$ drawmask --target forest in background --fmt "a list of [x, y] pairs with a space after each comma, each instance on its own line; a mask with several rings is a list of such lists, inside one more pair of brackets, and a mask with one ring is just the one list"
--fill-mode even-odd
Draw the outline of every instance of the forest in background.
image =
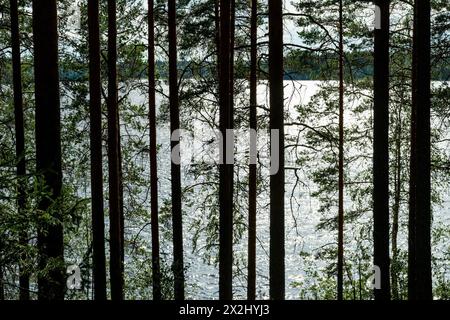
[[[427, 9], [414, 13], [414, 1], [376, 1], [391, 13], [388, 34], [373, 29], [374, 5], [361, 1], [318, 0], [294, 1], [288, 5], [280, 1], [158, 0], [77, 1], [0, 1], [0, 299], [195, 299], [199, 279], [185, 281], [192, 270], [184, 258], [187, 248], [216, 270], [219, 292], [210, 291], [210, 298], [284, 298], [285, 285], [297, 290], [297, 299], [372, 299], [378, 296], [366, 283], [371, 281], [374, 255], [383, 271], [379, 298], [406, 299], [425, 298], [450, 299], [449, 126], [450, 4], [446, 0], [415, 1], [416, 6], [431, 3], [429, 62], [426, 57], [427, 18], [416, 25], [422, 47], [413, 41], [414, 18], [427, 13]], [[198, 162], [183, 167], [170, 163], [170, 136], [160, 137], [158, 127], [162, 125], [194, 131], [198, 126], [219, 129], [284, 129], [282, 148], [286, 162], [279, 175], [271, 176], [264, 164], [249, 165], [246, 152], [234, 166]], [[308, 215], [321, 217], [314, 234], [300, 234], [306, 239], [322, 234], [332, 235], [333, 241], [317, 249], [300, 251], [299, 280], [286, 284], [284, 270], [284, 223], [288, 216], [297, 217], [286, 228], [302, 230], [295, 222], [309, 219]], [[286, 95], [288, 83], [306, 79], [322, 80], [312, 98], [295, 102]], [[79, 266], [81, 279], [78, 290], [67, 289], [68, 266]], [[270, 241], [257, 238], [262, 217], [270, 217]], [[430, 88], [429, 110], [414, 119], [414, 107], [427, 105], [426, 85]], [[300, 199], [305, 191], [318, 204], [310, 211]], [[415, 224], [425, 247], [414, 249]], [[269, 262], [267, 270], [257, 269], [256, 254]], [[262, 85], [270, 96], [258, 104]], [[414, 52], [424, 58], [420, 68], [414, 61]], [[421, 221], [415, 222], [414, 205], [418, 205]], [[431, 184], [428, 188], [422, 184], [428, 171]], [[415, 250], [425, 259], [410, 260]], [[431, 71], [427, 84], [425, 75], [427, 64]], [[238, 246], [248, 247], [245, 252], [232, 250]], [[262, 143], [260, 153], [268, 152], [268, 146]], [[375, 49], [374, 34], [382, 42]], [[376, 63], [382, 73], [372, 71]], [[269, 23], [278, 27], [270, 33]], [[427, 140], [430, 159], [426, 162]], [[379, 236], [375, 250], [374, 235]]]
[[[330, 74], [326, 71], [329, 67], [328, 62], [338, 60], [338, 55], [334, 54], [318, 53], [301, 50], [291, 50], [284, 58], [284, 80], [318, 80], [322, 81], [331, 80], [338, 80], [338, 75]], [[360, 80], [360, 79], [373, 76], [373, 52], [351, 52], [347, 53], [347, 58], [351, 60], [360, 67], [353, 69], [352, 78]], [[88, 81], [89, 75], [87, 65], [82, 70], [60, 69], [60, 81]], [[197, 70], [192, 70], [191, 61], [182, 60], [178, 62], [178, 68], [184, 70], [184, 79], [195, 79], [195, 73], [201, 73], [202, 77], [206, 77], [211, 70], [205, 66], [201, 67]], [[450, 70], [449, 66], [443, 62], [432, 66], [432, 81], [449, 81], [450, 77]], [[161, 60], [155, 61], [156, 72], [159, 76], [159, 79], [168, 79], [167, 63]], [[134, 70], [134, 74], [126, 73], [130, 79], [137, 79], [146, 80], [148, 76], [147, 73], [141, 73], [145, 66], [145, 61], [141, 61], [142, 65]], [[237, 65], [235, 70], [242, 70], [243, 72], [236, 73], [234, 77], [245, 79], [246, 76], [245, 71], [248, 61], [243, 61], [239, 62], [243, 65]], [[12, 84], [12, 72], [10, 70], [4, 74], [3, 82]], [[267, 63], [260, 62], [259, 68], [267, 72], [268, 68]], [[263, 72], [260, 76], [260, 80], [267, 80], [267, 77]], [[118, 65], [119, 70], [129, 68], [125, 65]], [[3, 66], [11, 68], [12, 66], [5, 61]], [[32, 60], [28, 63], [32, 64]], [[30, 68], [29, 72], [33, 72]]]

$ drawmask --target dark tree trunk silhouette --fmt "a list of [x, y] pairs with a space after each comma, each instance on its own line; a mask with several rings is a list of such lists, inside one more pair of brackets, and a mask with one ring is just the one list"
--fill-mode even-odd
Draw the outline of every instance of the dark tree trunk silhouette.
[[227, 0], [220, 0], [220, 20], [219, 63], [219, 79], [220, 129], [222, 136], [222, 162], [219, 166], [220, 185], [219, 186], [220, 223], [219, 240], [219, 298], [222, 300], [232, 300], [232, 233], [233, 211], [233, 164], [228, 163], [227, 158], [230, 158], [229, 152], [234, 150], [227, 150], [227, 146], [228, 140], [226, 136], [227, 129], [232, 129], [233, 115], [231, 97], [231, 68], [230, 64], [231, 60], [231, 2]]
[[284, 198], [285, 194], [284, 149], [284, 101], [283, 78], [283, 33], [282, 4], [282, 0], [269, 0], [269, 78], [270, 100], [270, 131], [278, 130], [278, 138], [271, 138], [271, 149], [273, 145], [277, 145], [279, 152], [278, 158], [274, 159], [273, 151], [271, 150], [272, 162], [270, 166], [274, 165], [273, 160], [278, 161], [278, 171], [270, 175], [270, 272], [270, 298], [274, 300], [281, 300], [285, 298], [285, 225]]
[[414, 119], [411, 129], [412, 142], [411, 147], [411, 157], [412, 161], [410, 176], [415, 178], [411, 181], [412, 187], [410, 194], [410, 228], [409, 266], [408, 293], [409, 299], [426, 300], [432, 300], [431, 248], [431, 180], [430, 121], [430, 99], [431, 95], [430, 88], [431, 83], [430, 66], [430, 22], [431, 8], [429, 0], [414, 1], [413, 68], [413, 102], [412, 112]]
[[[22, 90], [21, 61], [18, 4], [18, 0], [10, 0], [11, 35], [12, 58], [13, 78], [14, 104], [15, 126], [16, 150], [16, 160], [17, 164], [16, 171], [18, 182], [17, 197], [18, 215], [23, 217], [26, 204], [26, 192], [25, 177], [26, 173], [25, 150], [24, 125], [23, 103]], [[26, 271], [22, 263], [19, 267], [19, 300], [29, 300], [29, 275]], [[23, 226], [24, 228], [20, 236], [20, 242], [25, 248], [28, 244], [27, 226]], [[21, 260], [27, 260], [24, 254]]]
[[216, 70], [218, 76], [220, 72], [220, 9], [219, 11], [220, 4], [220, 0], [216, 0], [214, 1], [215, 9], [215, 13], [214, 11], [215, 19], [215, 36], [216, 56]]
[[[256, 162], [254, 163], [250, 163], [249, 170], [249, 205], [248, 234], [248, 272], [247, 295], [247, 300], [255, 300], [256, 296], [256, 217], [257, 195], [257, 171]], [[250, 40], [251, 44], [250, 49], [250, 119], [250, 129], [256, 132], [257, 128], [257, 0], [251, 0], [251, 13]], [[254, 148], [254, 156], [256, 156], [256, 140], [250, 140], [251, 148]]]
[[110, 226], [110, 268], [111, 300], [123, 300], [122, 248], [121, 238], [122, 240], [122, 228], [120, 204], [120, 180], [119, 155], [118, 100], [117, 77], [117, 53], [116, 49], [117, 37], [116, 12], [116, 0], [108, 0], [108, 97], [107, 101], [108, 117], [108, 153], [109, 175], [109, 204]]
[[[0, 264], [0, 301], [5, 300], [4, 283], [4, 281], [3, 266], [4, 265]], [[1, 249], [1, 245], [0, 247]]]
[[89, 82], [90, 104], [90, 136], [91, 170], [92, 224], [93, 246], [93, 266], [94, 296], [95, 300], [106, 300], [106, 273], [105, 242], [105, 235], [103, 195], [103, 171], [102, 148], [102, 118], [101, 95], [101, 74], [100, 51], [99, 10], [99, 4], [98, 0], [89, 0], [88, 5], [89, 52]]
[[[401, 176], [402, 167], [401, 156], [402, 158], [401, 145], [401, 141], [402, 127], [401, 122], [402, 116], [402, 112], [401, 108], [398, 108], [398, 121], [396, 129], [396, 162], [395, 175], [394, 198], [392, 224], [392, 233], [391, 237], [392, 247], [391, 251], [392, 253], [391, 273], [392, 293], [392, 298], [396, 300], [400, 299], [399, 293], [398, 264], [398, 243], [399, 219], [401, 195], [401, 182], [402, 174]], [[403, 98], [403, 93], [401, 93], [402, 96], [401, 101], [405, 102], [403, 105], [407, 104], [406, 103]]]
[[[49, 197], [43, 197], [39, 202], [39, 212], [47, 212], [54, 201], [58, 199], [61, 193], [62, 177], [61, 164], [60, 113], [58, 62], [57, 6], [56, 0], [33, 0], [33, 7], [34, 66], [35, 86], [35, 103], [36, 107], [35, 116], [36, 144], [36, 170], [42, 174], [44, 186], [49, 193]], [[65, 271], [62, 267], [64, 258], [63, 227], [61, 222], [51, 225], [41, 221], [38, 232], [39, 270], [47, 269], [46, 275], [38, 277], [38, 300], [63, 300], [65, 289]], [[50, 213], [58, 221], [62, 221], [62, 214], [58, 209]]]
[[155, 97], [156, 93], [155, 84], [155, 43], [154, 20], [154, 0], [148, 0], [148, 72], [149, 94], [149, 124], [150, 130], [149, 134], [150, 144], [150, 165], [151, 211], [152, 252], [152, 270], [153, 292], [153, 300], [161, 300], [161, 285], [160, 262], [159, 226], [158, 219], [158, 183], [157, 160], [156, 120], [156, 106]]
[[390, 0], [378, 0], [374, 3], [379, 9], [380, 20], [381, 24], [374, 30], [374, 124], [373, 159], [373, 179], [374, 187], [373, 191], [374, 247], [374, 266], [379, 267], [381, 279], [380, 289], [374, 288], [375, 300], [390, 300], [390, 267], [389, 244], [390, 233], [389, 232], [389, 176], [389, 4]]
[[3, 241], [0, 237], [0, 301], [5, 300], [4, 280], [4, 271], [3, 273], [4, 264], [3, 260], [4, 258], [2, 254], [4, 252], [4, 248]]
[[170, 117], [170, 126], [172, 135], [171, 144], [172, 157], [171, 168], [172, 206], [173, 240], [174, 261], [173, 263], [175, 300], [184, 300], [184, 270], [183, 247], [182, 209], [181, 192], [181, 175], [179, 159], [175, 159], [179, 154], [179, 135], [177, 131], [180, 129], [179, 108], [178, 85], [177, 54], [177, 37], [176, 0], [169, 0], [168, 13], [169, 41], [169, 83]]
[[234, 60], [235, 54], [234, 56], [235, 36], [235, 15], [236, 5], [235, 0], [230, 0], [230, 66], [229, 64], [230, 70], [230, 116], [232, 120], [234, 117]]
[[[416, 180], [417, 178], [415, 174], [417, 172], [416, 151], [416, 116], [417, 118], [416, 92], [415, 88], [417, 79], [415, 66], [417, 57], [415, 53], [412, 56], [412, 97], [411, 112], [410, 135], [410, 143], [409, 184], [409, 190], [408, 235], [408, 299], [415, 299], [416, 295], [416, 285], [415, 281], [416, 275], [416, 232], [415, 228], [416, 222], [416, 203], [415, 199], [416, 189]], [[414, 28], [413, 31], [413, 41], [412, 45], [413, 49], [413, 53], [417, 52], [415, 37], [416, 37]]]
[[344, 194], [344, 154], [343, 156], [344, 148], [344, 67], [343, 30], [343, 1], [339, 0], [339, 139], [338, 172], [338, 252], [337, 275], [337, 300], [343, 300], [343, 280], [344, 258], [344, 204], [343, 200]]
[[118, 111], [117, 121], [118, 139], [118, 144], [117, 148], [118, 152], [119, 180], [119, 201], [120, 223], [120, 234], [121, 252], [121, 256], [122, 278], [124, 273], [125, 259], [125, 223], [124, 200], [124, 195], [123, 188], [124, 190], [123, 177], [123, 165], [121, 145], [120, 117], [119, 108]]

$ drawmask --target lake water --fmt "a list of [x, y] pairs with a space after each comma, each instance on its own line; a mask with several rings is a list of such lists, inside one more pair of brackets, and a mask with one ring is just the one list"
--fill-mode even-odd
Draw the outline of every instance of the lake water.
[[[293, 282], [302, 280], [305, 275], [304, 271], [305, 259], [300, 256], [300, 252], [315, 252], [319, 247], [336, 244], [337, 232], [316, 231], [316, 227], [321, 217], [317, 211], [318, 205], [317, 199], [310, 196], [314, 186], [301, 171], [297, 172], [299, 178], [303, 183], [298, 183], [295, 170], [286, 170], [286, 198], [285, 202], [286, 224], [286, 297], [290, 299], [297, 299], [299, 295], [299, 289], [292, 286]], [[218, 269], [211, 260], [208, 264], [204, 260], [205, 248], [193, 253], [192, 246], [193, 234], [188, 227], [195, 221], [205, 219], [202, 211], [198, 210], [199, 206], [194, 204], [191, 209], [187, 205], [183, 206], [185, 258], [185, 264], [189, 267], [186, 276], [188, 298], [197, 299], [218, 299]], [[257, 235], [257, 292], [258, 298], [268, 298], [269, 242], [269, 226], [268, 193], [261, 193], [258, 200]], [[168, 122], [158, 125], [158, 142], [162, 147], [158, 156], [160, 206], [164, 199], [170, 199], [170, 174], [169, 127]], [[319, 90], [320, 81], [285, 81], [286, 111], [290, 119], [296, 119], [295, 105], [308, 103], [312, 95]], [[234, 280], [234, 295], [236, 299], [245, 298], [246, 294], [245, 264], [239, 263], [239, 269], [235, 268], [237, 275]], [[450, 210], [449, 191], [445, 190], [444, 195], [445, 200], [442, 207], [436, 208], [435, 221], [450, 224]], [[186, 161], [182, 163], [182, 183], [184, 188], [197, 183], [187, 172], [191, 163]], [[234, 253], [238, 259], [246, 257], [247, 251], [246, 233], [244, 233], [242, 240], [234, 246]], [[268, 107], [267, 84], [261, 83], [258, 88], [258, 105]], [[182, 137], [181, 150], [181, 156], [186, 160], [186, 154], [193, 154], [201, 145], [200, 143], [186, 144]], [[146, 104], [146, 97], [136, 90], [131, 92], [131, 101], [136, 104]], [[267, 163], [267, 139], [262, 138], [258, 142], [258, 147], [261, 152], [262, 161]], [[288, 126], [286, 130], [286, 136], [298, 136], [299, 127], [294, 126]], [[296, 166], [292, 154], [286, 153], [286, 166]], [[171, 253], [171, 243], [165, 240], [163, 248], [166, 252]], [[245, 166], [245, 157], [237, 155], [235, 160]], [[399, 235], [400, 246], [405, 245], [406, 235]], [[346, 114], [346, 124], [352, 124], [355, 120]], [[314, 261], [318, 267], [324, 266], [324, 262]], [[346, 250], [351, 250], [352, 243], [346, 243]], [[346, 198], [345, 207], [351, 206], [351, 202]], [[268, 179], [268, 172], [266, 167], [262, 172]], [[200, 246], [205, 243], [202, 235], [199, 240]], [[150, 240], [149, 229], [143, 233]], [[244, 154], [243, 150], [238, 147], [237, 154]], [[194, 127], [202, 126], [202, 122], [194, 123]], [[157, 96], [158, 104], [162, 103], [162, 97]], [[144, 168], [143, 174], [148, 175], [148, 171]], [[359, 101], [352, 101], [353, 105]], [[241, 213], [246, 216], [247, 212]], [[133, 229], [128, 230], [133, 233]]]

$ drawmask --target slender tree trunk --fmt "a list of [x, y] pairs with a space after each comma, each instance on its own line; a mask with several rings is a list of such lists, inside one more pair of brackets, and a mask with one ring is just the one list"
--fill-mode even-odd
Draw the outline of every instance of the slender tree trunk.
[[337, 279], [337, 296], [338, 300], [343, 300], [343, 279], [344, 257], [344, 204], [343, 200], [344, 194], [344, 158], [343, 154], [344, 150], [343, 148], [344, 142], [344, 68], [343, 64], [344, 60], [343, 41], [343, 2], [340, 0], [339, 3], [339, 160], [338, 169], [339, 173], [338, 182], [338, 248]]
[[215, 9], [215, 35], [216, 55], [216, 71], [218, 75], [220, 72], [220, 7], [219, 9], [220, 4], [220, 0], [216, 0], [214, 1]]
[[[283, 74], [283, 33], [282, 4], [282, 0], [269, 0], [269, 78], [270, 100], [270, 127], [271, 133], [278, 130], [278, 138], [271, 138], [271, 166], [273, 167], [278, 160], [278, 171], [270, 175], [270, 265], [269, 269], [270, 277], [270, 298], [273, 300], [283, 300], [285, 296], [285, 222], [284, 204], [285, 188], [284, 155], [284, 109]], [[278, 148], [278, 157], [274, 157], [273, 151], [273, 147]]]
[[90, 141], [91, 163], [91, 181], [92, 213], [93, 247], [93, 264], [94, 296], [95, 300], [106, 300], [106, 273], [105, 242], [105, 235], [103, 195], [103, 174], [102, 151], [102, 119], [101, 96], [101, 74], [100, 51], [99, 10], [99, 4], [98, 0], [89, 0], [88, 5], [89, 50], [89, 75], [90, 109]]
[[109, 175], [109, 204], [110, 226], [110, 268], [111, 300], [123, 300], [123, 288], [122, 245], [121, 241], [122, 235], [121, 224], [120, 197], [119, 151], [118, 106], [117, 71], [117, 51], [116, 47], [117, 37], [116, 14], [116, 0], [108, 0], [108, 97], [107, 101], [108, 115], [108, 153]]
[[149, 101], [150, 153], [150, 167], [151, 201], [151, 215], [152, 249], [152, 270], [153, 292], [153, 300], [161, 300], [161, 285], [160, 262], [159, 226], [158, 219], [158, 184], [157, 161], [156, 119], [156, 106], [155, 97], [156, 93], [155, 84], [155, 43], [154, 20], [154, 0], [148, 0], [148, 72], [149, 94]]
[[172, 136], [171, 141], [172, 160], [171, 164], [172, 208], [173, 230], [173, 239], [174, 261], [173, 265], [174, 275], [174, 291], [176, 300], [184, 300], [184, 279], [183, 244], [182, 212], [181, 195], [181, 178], [180, 163], [176, 157], [179, 157], [179, 145], [180, 141], [178, 131], [180, 128], [179, 109], [178, 86], [177, 51], [176, 0], [169, 0], [168, 14], [169, 34], [169, 88], [170, 110], [170, 124]]
[[119, 182], [119, 200], [120, 222], [120, 232], [121, 254], [121, 258], [122, 276], [123, 278], [125, 263], [125, 221], [124, 204], [123, 169], [123, 165], [121, 145], [121, 141], [120, 118], [120, 113], [118, 108], [117, 124], [118, 134], [118, 145], [117, 150], [118, 150]]
[[223, 140], [222, 162], [219, 167], [220, 182], [219, 191], [220, 217], [220, 229], [219, 240], [220, 244], [219, 253], [219, 295], [221, 300], [232, 300], [232, 267], [233, 259], [232, 254], [233, 190], [233, 164], [229, 164], [227, 160], [230, 156], [229, 153], [233, 153], [233, 150], [227, 150], [228, 140], [226, 134], [227, 129], [232, 129], [232, 107], [230, 87], [231, 78], [230, 77], [232, 69], [230, 65], [231, 49], [231, 3], [227, 0], [220, 0], [220, 29], [219, 72], [220, 127]]
[[[257, 171], [256, 162], [250, 163], [249, 170], [249, 223], [248, 248], [248, 273], [247, 296], [247, 300], [255, 300], [256, 296], [256, 217], [257, 195]], [[251, 44], [250, 53], [250, 122], [250, 129], [256, 132], [257, 128], [257, 0], [251, 0], [251, 13], [250, 40]], [[256, 139], [250, 141], [251, 145], [254, 149], [254, 156], [256, 156]]]
[[363, 274], [362, 270], [361, 261], [359, 261], [358, 264], [358, 274], [359, 272], [358, 282], [359, 300], [363, 300], [362, 295], [363, 289], [363, 285], [362, 276]]
[[4, 265], [4, 261], [3, 252], [5, 251], [3, 245], [3, 241], [0, 237], [0, 301], [5, 300], [4, 281], [4, 275], [3, 271]]
[[229, 64], [230, 70], [230, 109], [229, 109], [231, 119], [234, 119], [234, 57], [235, 35], [235, 20], [236, 0], [230, 0], [230, 66]]
[[[21, 62], [18, 6], [18, 0], [10, 0], [11, 34], [12, 60], [13, 74], [14, 107], [15, 121], [16, 153], [16, 161], [17, 163], [16, 172], [18, 180], [18, 199], [17, 203], [19, 216], [25, 215], [26, 197], [26, 192], [25, 177], [26, 173], [25, 150], [24, 125], [23, 103], [22, 90]], [[29, 275], [21, 262], [19, 269], [19, 300], [29, 300]], [[27, 228], [25, 227], [20, 236], [20, 242], [25, 248], [28, 244]], [[21, 259], [25, 260], [27, 256], [23, 255]]]
[[402, 119], [401, 108], [398, 108], [398, 120], [396, 132], [396, 163], [395, 186], [395, 190], [393, 210], [392, 234], [391, 238], [392, 244], [392, 254], [391, 273], [392, 291], [393, 299], [399, 300], [398, 275], [398, 244], [397, 246], [399, 223], [400, 199], [401, 185], [401, 172], [402, 168], [401, 164], [401, 155], [402, 157], [401, 148], [401, 123]]
[[3, 265], [4, 264], [0, 264], [0, 301], [6, 300], [5, 299], [4, 282]]
[[[35, 103], [36, 107], [35, 118], [36, 140], [36, 170], [41, 173], [46, 190], [50, 192], [50, 196], [41, 198], [38, 206], [40, 212], [48, 212], [58, 221], [63, 221], [62, 212], [49, 212], [49, 207], [60, 197], [62, 182], [61, 159], [60, 117], [58, 58], [57, 9], [56, 0], [33, 0], [34, 67], [35, 83]], [[62, 223], [50, 224], [41, 221], [38, 232], [39, 270], [48, 269], [47, 275], [38, 277], [38, 300], [63, 300], [65, 289], [65, 271], [62, 267], [64, 263], [63, 230]]]
[[415, 164], [410, 176], [415, 176], [415, 185], [413, 197], [415, 211], [412, 212], [414, 225], [413, 224], [415, 238], [414, 255], [415, 261], [409, 261], [414, 264], [415, 274], [409, 281], [409, 287], [413, 290], [409, 291], [409, 299], [432, 300], [431, 247], [431, 181], [430, 120], [430, 86], [431, 82], [430, 69], [430, 21], [431, 9], [429, 0], [415, 1], [414, 21], [413, 70], [413, 89], [414, 93], [413, 110], [416, 114], [415, 121], [415, 145], [413, 150]]
[[415, 90], [417, 78], [415, 65], [417, 64], [417, 54], [416, 56], [417, 48], [416, 49], [417, 42], [415, 41], [416, 35], [415, 27], [413, 27], [413, 41], [412, 45], [413, 49], [412, 62], [412, 97], [411, 112], [410, 135], [410, 145], [409, 190], [408, 235], [408, 299], [410, 300], [415, 299], [416, 295], [416, 235], [416, 202], [415, 198], [416, 192], [416, 184], [417, 178], [415, 174], [417, 172], [416, 141], [416, 129], [417, 105], [416, 90]]
[[389, 240], [390, 236], [389, 231], [389, 122], [389, 4], [390, 0], [377, 0], [375, 3], [379, 8], [380, 19], [381, 23], [379, 29], [375, 29], [374, 52], [374, 131], [373, 154], [373, 178], [374, 188], [373, 192], [374, 222], [374, 265], [380, 268], [381, 278], [380, 289], [374, 288], [375, 300], [390, 300], [390, 282], [389, 275], [390, 271]]

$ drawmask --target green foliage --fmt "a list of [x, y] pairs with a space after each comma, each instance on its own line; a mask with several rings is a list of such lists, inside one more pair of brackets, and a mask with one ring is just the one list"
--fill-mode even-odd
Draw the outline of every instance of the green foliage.
[[[372, 152], [372, 84], [367, 64], [371, 63], [367, 52], [373, 44], [368, 29], [365, 12], [359, 4], [346, 3], [346, 9], [344, 26], [346, 78], [345, 105], [345, 169], [345, 267], [348, 279], [344, 282], [346, 299], [371, 299], [371, 293], [357, 284], [367, 278], [367, 268], [371, 263], [371, 243], [372, 235], [366, 227], [372, 224], [371, 199], [372, 174], [371, 170]], [[392, 251], [391, 269], [393, 297], [399, 299], [407, 299], [407, 234], [409, 174], [409, 150], [411, 58], [412, 33], [411, 26], [412, 8], [407, 4], [394, 1], [391, 6], [406, 13], [400, 16], [393, 12], [391, 21], [390, 132], [390, 201], [392, 217], [392, 226], [398, 226], [391, 240], [398, 244]], [[298, 155], [298, 164], [305, 168], [314, 184], [313, 197], [319, 200], [319, 212], [322, 216], [321, 221], [317, 226], [318, 230], [337, 230], [337, 139], [338, 135], [337, 120], [337, 83], [330, 82], [323, 85], [308, 103], [297, 106], [299, 115], [294, 124], [305, 128], [306, 148]], [[444, 145], [448, 130], [448, 118], [444, 100], [450, 91], [447, 83], [433, 84], [432, 117], [432, 187], [433, 212], [442, 210], [440, 206], [445, 196], [445, 188], [448, 184], [448, 154]], [[335, 40], [336, 4], [332, 2], [310, 1], [297, 5], [305, 15], [298, 19], [299, 34], [309, 47], [334, 52], [336, 46]], [[337, 250], [328, 247], [319, 249], [317, 253], [322, 259], [311, 266], [311, 262], [305, 262], [308, 277], [316, 280], [300, 282], [300, 297], [306, 297], [308, 292], [314, 292], [316, 299], [328, 299], [335, 290], [334, 283], [329, 283], [331, 288], [324, 289], [329, 278], [336, 276], [335, 264]], [[438, 237], [440, 227], [448, 232], [448, 227], [433, 221], [433, 249], [435, 297], [444, 297], [448, 281], [447, 263], [440, 256], [448, 254], [448, 237]], [[433, 35], [432, 42], [442, 44], [432, 48], [433, 69], [437, 78], [446, 68], [439, 62], [448, 59], [448, 55], [441, 45], [448, 46], [448, 33], [442, 31], [443, 12], [435, 8], [444, 8], [436, 1], [432, 24]], [[336, 66], [324, 64], [322, 73], [329, 71], [328, 77], [335, 80]], [[334, 60], [337, 64], [336, 54], [329, 54]], [[357, 74], [365, 74], [365, 78], [360, 79]], [[323, 266], [323, 260], [329, 261]]]
[[[38, 210], [40, 200], [50, 198], [39, 173], [35, 168], [33, 56], [30, 0], [20, 1], [20, 15], [24, 103], [27, 176], [19, 181], [15, 175], [14, 120], [11, 81], [10, 35], [8, 21], [3, 21], [0, 30], [0, 214], [0, 260], [7, 299], [17, 298], [19, 266], [30, 274], [32, 284], [52, 270], [63, 270], [73, 263], [81, 268], [82, 290], [67, 290], [66, 299], [92, 299], [92, 235], [90, 197], [90, 172], [87, 1], [79, 3], [81, 21], [79, 30], [67, 23], [74, 13], [71, 0], [58, 1], [63, 171], [63, 192], [44, 213]], [[286, 127], [293, 130], [286, 133], [287, 156], [291, 160], [287, 169], [288, 219], [293, 220], [288, 238], [306, 236], [299, 251], [301, 262], [295, 269], [299, 275], [288, 284], [300, 299], [335, 299], [336, 295], [338, 134], [337, 74], [337, 2], [333, 0], [307, 0], [294, 3], [300, 14], [286, 15], [285, 22], [293, 24], [300, 40], [285, 47], [285, 79], [302, 95], [302, 89], [296, 80], [321, 80], [319, 88], [311, 98], [300, 97], [302, 102], [293, 109], [290, 98], [286, 100]], [[147, 15], [140, 0], [118, 0], [118, 70], [121, 147], [125, 212], [125, 295], [127, 299], [150, 299], [152, 286], [148, 111], [147, 98]], [[372, 96], [372, 11], [364, 2], [345, 0], [344, 27], [345, 51], [345, 261], [344, 298], [349, 299], [373, 299], [369, 286], [372, 261]], [[392, 226], [397, 225], [396, 248], [392, 248], [393, 297], [397, 299], [407, 299], [407, 222], [408, 210], [411, 42], [411, 24], [412, 10], [410, 3], [394, 0], [391, 7], [404, 13], [391, 19], [390, 172], [390, 201]], [[215, 0], [177, 0], [181, 124], [188, 134], [199, 128], [218, 129], [218, 93]], [[444, 211], [450, 175], [448, 140], [450, 91], [448, 82], [433, 86], [432, 106], [433, 222], [433, 282], [435, 299], [450, 299], [450, 232], [447, 215], [435, 214]], [[183, 166], [183, 216], [186, 256], [196, 256], [215, 269], [218, 263], [219, 208], [218, 203], [218, 164], [202, 161]], [[156, 0], [155, 5], [159, 183], [162, 289], [164, 299], [173, 299], [172, 236], [169, 152], [167, 79], [168, 69], [166, 0]], [[247, 255], [245, 251], [248, 207], [248, 154], [243, 151], [236, 156], [234, 208], [234, 272], [237, 298], [245, 297]], [[235, 65], [235, 128], [248, 129], [249, 23], [249, 1], [239, 0], [236, 4]], [[433, 79], [448, 80], [450, 73], [449, 1], [434, 0], [432, 37]], [[49, 260], [45, 267], [38, 271], [37, 231], [51, 225], [64, 227], [65, 260]], [[108, 188], [106, 99], [107, 1], [101, 1], [100, 20], [102, 60], [105, 221], [108, 231]], [[267, 19], [265, 3], [260, 3], [258, 39], [258, 90], [265, 91], [268, 67], [267, 50]], [[263, 162], [267, 146], [262, 142], [258, 168], [258, 222], [267, 218], [269, 180], [268, 169]], [[263, 236], [267, 230], [258, 230], [258, 297], [267, 296], [267, 278], [262, 265], [267, 259], [268, 242]], [[195, 277], [188, 277], [187, 296], [192, 299], [205, 290]], [[25, 209], [18, 214], [17, 189], [19, 182], [25, 182], [27, 199]], [[265, 104], [258, 107], [258, 125], [261, 132], [268, 128], [268, 110]], [[300, 234], [301, 224], [320, 216], [311, 236]], [[323, 242], [320, 246], [309, 245], [307, 237], [313, 236]], [[212, 141], [207, 140], [195, 151], [204, 152]], [[28, 237], [28, 246], [18, 240], [25, 231]], [[317, 203], [308, 210], [304, 202], [310, 199]], [[186, 275], [194, 268], [187, 258]], [[106, 230], [105, 237], [107, 261], [109, 238]], [[36, 298], [35, 285], [32, 285], [32, 298]]]

